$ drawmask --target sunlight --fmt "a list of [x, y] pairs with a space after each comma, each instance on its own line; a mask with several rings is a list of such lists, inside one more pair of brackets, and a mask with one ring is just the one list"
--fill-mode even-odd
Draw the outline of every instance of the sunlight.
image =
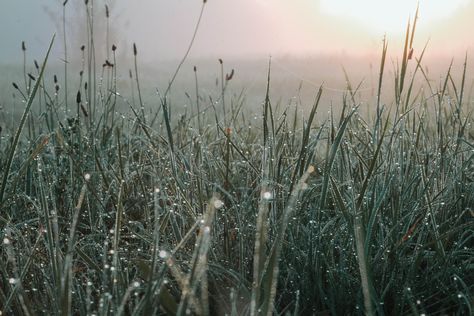
[[[399, 33], [404, 31], [409, 16], [413, 17], [418, 2], [414, 0], [361, 0], [357, 1], [347, 0], [320, 0], [321, 11], [326, 14], [334, 16], [346, 17], [356, 20], [376, 34], [386, 33]], [[419, 14], [420, 22], [425, 25], [433, 23], [437, 20], [449, 17], [463, 6], [469, 3], [469, 0], [431, 0], [429, 1], [419, 1], [420, 5], [420, 12]]]

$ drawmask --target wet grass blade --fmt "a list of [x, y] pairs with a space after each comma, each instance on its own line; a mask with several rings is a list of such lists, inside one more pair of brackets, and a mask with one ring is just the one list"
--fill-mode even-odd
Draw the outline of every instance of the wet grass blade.
[[358, 110], [355, 107], [343, 120], [341, 125], [339, 128], [336, 136], [333, 143], [330, 148], [328, 157], [326, 161], [324, 171], [324, 175], [321, 192], [319, 207], [322, 210], [325, 206], [327, 196], [328, 188], [332, 167], [333, 167], [338, 149], [342, 141], [343, 136], [346, 130], [347, 126], [355, 112]]
[[286, 231], [290, 221], [290, 217], [294, 212], [297, 206], [301, 193], [307, 186], [306, 182], [315, 169], [313, 166], [310, 166], [300, 179], [290, 195], [287, 205], [284, 210], [277, 229], [277, 233], [274, 240], [271, 251], [262, 273], [264, 277], [262, 281], [261, 288], [264, 294], [261, 298], [261, 302], [256, 303], [257, 310], [256, 314], [269, 316], [273, 314], [274, 310], [274, 303], [276, 295], [277, 286], [279, 271], [279, 262], [280, 256], [283, 246]]

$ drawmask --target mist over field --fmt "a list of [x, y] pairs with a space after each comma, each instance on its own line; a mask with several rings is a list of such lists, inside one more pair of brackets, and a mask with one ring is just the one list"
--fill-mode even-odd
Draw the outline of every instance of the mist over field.
[[[245, 91], [246, 107], [257, 108], [262, 101], [270, 57], [272, 61], [271, 95], [274, 102], [283, 104], [298, 103], [304, 108], [310, 107], [320, 85], [324, 85], [323, 108], [340, 102], [347, 87], [345, 71], [353, 88], [359, 87], [360, 100], [370, 105], [375, 98], [383, 39], [386, 35], [389, 46], [384, 84], [383, 97], [389, 102], [394, 81], [394, 71], [403, 51], [404, 29], [416, 6], [406, 1], [390, 8], [394, 20], [386, 24], [373, 18], [379, 28], [361, 22], [353, 14], [365, 9], [364, 5], [371, 5], [373, 10], [384, 10], [379, 6], [375, 6], [367, 0], [345, 18], [342, 14], [351, 8], [343, 0], [331, 2], [302, 0], [290, 5], [284, 1], [244, 0], [237, 3], [226, 1], [213, 2], [207, 7], [195, 41], [189, 55], [177, 77], [172, 92], [174, 106], [179, 109], [190, 103], [187, 95], [193, 95], [194, 77], [193, 67], [197, 65], [202, 97], [215, 99], [221, 88], [214, 83], [221, 77], [218, 59], [223, 59], [225, 72], [235, 71], [235, 76], [226, 90], [236, 97]], [[147, 105], [157, 104], [156, 92], [165, 89], [191, 39], [200, 11], [200, 1], [157, 1], [141, 0], [130, 6], [126, 1], [105, 1], [110, 10], [110, 21], [106, 24], [104, 4], [95, 5], [93, 13], [96, 17], [94, 39], [96, 47], [95, 64], [99, 69], [109, 54], [106, 46], [117, 45], [117, 73], [120, 90], [124, 95], [131, 91], [129, 71], [133, 66], [132, 44], [136, 43], [139, 49], [138, 64], [144, 80], [143, 92]], [[63, 1], [5, 0], [0, 15], [4, 27], [0, 31], [0, 35], [4, 43], [0, 52], [0, 69], [6, 76], [0, 77], [0, 105], [14, 104], [11, 82], [21, 80], [23, 59], [20, 44], [26, 42], [27, 72], [34, 72], [33, 60], [40, 60], [53, 33], [58, 34], [45, 78], [50, 81], [55, 74], [60, 77], [64, 63]], [[468, 53], [467, 90], [472, 86], [471, 58], [469, 53], [473, 40], [460, 31], [469, 28], [472, 21], [467, 18], [474, 7], [470, 1], [454, 1], [449, 8], [437, 3], [432, 5], [422, 1], [417, 35], [414, 44], [414, 55], [418, 58], [425, 45], [427, 49], [422, 61], [427, 77], [434, 86], [440, 85], [453, 60], [452, 78], [460, 78], [465, 54]], [[66, 13], [67, 54], [71, 85], [78, 83], [82, 60], [80, 48], [87, 40], [87, 18], [81, 1], [70, 2]], [[420, 87], [427, 84], [422, 75], [415, 77]], [[74, 98], [75, 92], [70, 90], [70, 96]]]
[[[280, 56], [285, 55], [304, 56], [322, 54], [326, 55], [365, 56], [378, 56], [383, 36], [387, 34], [392, 50], [403, 48], [404, 33], [407, 21], [411, 16], [412, 22], [417, 1], [405, 0], [381, 5], [373, 0], [362, 0], [357, 3], [345, 0], [326, 1], [322, 0], [299, 0], [292, 2], [281, 0], [247, 0], [235, 1], [212, 1], [204, 13], [202, 23], [190, 58], [223, 58], [236, 57], [264, 59], [269, 55]], [[110, 26], [111, 38], [121, 49], [120, 54], [131, 57], [130, 45], [135, 41], [140, 48], [141, 62], [177, 59], [183, 54], [193, 33], [200, 9], [200, 1], [137, 0], [132, 4], [127, 0], [97, 1], [94, 9], [96, 34], [96, 43], [99, 47], [105, 40], [105, 3], [110, 7]], [[62, 21], [63, 0], [4, 0], [0, 11], [2, 47], [0, 61], [18, 63], [18, 49], [21, 41], [25, 41], [32, 56], [37, 56], [43, 53], [53, 33], [61, 37], [63, 32]], [[421, 0], [420, 8], [416, 46], [420, 50], [430, 40], [430, 54], [447, 58], [461, 55], [473, 48], [474, 41], [468, 32], [473, 26], [474, 2], [467, 0], [455, 0], [447, 2], [440, 0]], [[74, 56], [74, 52], [86, 41], [86, 17], [82, 1], [71, 1], [67, 3], [66, 15], [69, 52]], [[53, 48], [53, 55], [60, 57], [64, 51], [61, 44]]]
[[[307, 113], [312, 106], [319, 87], [324, 88], [320, 109], [321, 119], [326, 119], [325, 113], [332, 107], [338, 110], [348, 87], [345, 74], [347, 74], [351, 87], [357, 90], [358, 101], [362, 103], [361, 111], [367, 115], [374, 114], [380, 59], [374, 52], [374, 56], [356, 57], [345, 55], [325, 55], [301, 57], [293, 56], [269, 56], [260, 59], [231, 57], [223, 58], [225, 74], [234, 70], [235, 74], [226, 88], [229, 98], [237, 104], [243, 102], [245, 108], [252, 111], [259, 112], [265, 97], [265, 90], [269, 65], [271, 70], [270, 92], [271, 100], [276, 105], [293, 107], [297, 105], [301, 113]], [[170, 92], [173, 112], [180, 113], [187, 107], [191, 111], [195, 98], [195, 78], [193, 68], [197, 67], [200, 96], [206, 104], [213, 100], [218, 100], [221, 92], [220, 79], [220, 64], [217, 58], [189, 58], [183, 65]], [[152, 62], [141, 62], [139, 57], [138, 64], [142, 81], [142, 91], [146, 108], [152, 110], [160, 104], [159, 92], [164, 92], [180, 60], [168, 60]], [[463, 73], [464, 55], [453, 58], [436, 57], [430, 56], [429, 50], [424, 58], [423, 67], [433, 90], [443, 84], [445, 76], [452, 62], [450, 73], [453, 79], [460, 81]], [[18, 63], [6, 64], [0, 62], [0, 68], [5, 76], [0, 77], [0, 106], [9, 113], [16, 111], [21, 112], [21, 98], [10, 83], [23, 81], [22, 68]], [[129, 73], [133, 67], [132, 58], [119, 58], [116, 66], [117, 72], [118, 92], [131, 99], [134, 82], [130, 80]], [[396, 51], [387, 59], [386, 74], [382, 91], [382, 98], [388, 105], [393, 104], [393, 87], [395, 83], [394, 68], [399, 59]], [[72, 60], [69, 65], [71, 72], [69, 83], [74, 89], [70, 91], [70, 97], [74, 98], [79, 82], [80, 60]], [[474, 59], [467, 55], [466, 94], [470, 101], [474, 82], [473, 70]], [[45, 81], [52, 83], [53, 75], [61, 76], [63, 71], [62, 61], [53, 59], [45, 74]], [[435, 91], [430, 91], [425, 78], [419, 74], [415, 79], [416, 89], [425, 88], [419, 96], [430, 98]], [[119, 100], [119, 109], [124, 113], [129, 111], [128, 106]], [[27, 66], [27, 72], [34, 72], [34, 66], [31, 60]], [[118, 48], [118, 50], [132, 50], [131, 46]], [[101, 68], [101, 62], [97, 62], [97, 68]], [[40, 54], [31, 58], [42, 58]]]

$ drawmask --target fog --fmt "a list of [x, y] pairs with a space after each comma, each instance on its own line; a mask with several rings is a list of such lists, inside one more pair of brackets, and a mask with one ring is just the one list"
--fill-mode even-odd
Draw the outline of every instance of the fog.
[[[360, 95], [369, 102], [373, 99], [384, 32], [371, 28], [350, 16], [323, 13], [319, 1], [303, 0], [208, 0], [204, 8], [202, 19], [194, 43], [177, 79], [173, 93], [176, 103], [186, 104], [194, 84], [193, 66], [197, 66], [203, 94], [218, 95], [219, 87], [214, 83], [220, 76], [219, 58], [223, 59], [225, 72], [234, 69], [236, 74], [229, 86], [229, 92], [237, 98], [242, 92], [251, 104], [259, 104], [263, 98], [268, 62], [272, 59], [272, 92], [277, 102], [288, 103], [299, 101], [310, 104], [319, 86], [324, 84], [326, 103], [339, 102], [347, 85], [344, 69], [354, 87], [360, 84]], [[148, 103], [152, 103], [157, 91], [165, 88], [191, 41], [203, 4], [197, 0], [137, 0], [91, 1], [94, 15], [94, 37], [97, 53], [97, 65], [101, 65], [109, 52], [112, 43], [118, 46], [118, 75], [126, 94], [129, 89], [128, 71], [133, 67], [132, 43], [136, 43], [138, 50], [138, 62]], [[0, 15], [2, 26], [0, 33], [2, 48], [0, 52], [0, 66], [3, 73], [0, 102], [5, 103], [11, 96], [11, 80], [21, 80], [23, 57], [21, 51], [22, 40], [26, 43], [28, 64], [31, 69], [33, 59], [41, 60], [53, 34], [57, 34], [48, 74], [61, 73], [65, 57], [62, 19], [65, 8], [67, 61], [72, 71], [72, 83], [81, 63], [80, 48], [86, 41], [87, 27], [84, 0], [69, 0], [63, 8], [63, 1], [43, 0], [3, 0]], [[474, 3], [465, 0], [461, 9], [454, 10], [451, 15], [430, 19], [423, 17], [423, 8], [428, 2], [421, 3], [417, 34], [414, 43], [415, 55], [419, 56], [424, 46], [429, 43], [424, 62], [430, 80], [436, 86], [454, 57], [453, 78], [460, 78], [465, 55], [473, 46], [474, 39], [466, 30], [472, 29], [474, 22], [470, 17], [474, 14]], [[400, 57], [404, 34], [400, 30], [387, 31], [389, 46], [385, 84], [389, 91], [393, 84], [393, 69]], [[105, 4], [110, 8], [109, 39], [106, 31]], [[399, 16], [402, 31], [412, 11]], [[471, 81], [472, 67], [468, 63], [468, 85]]]
[[[322, 54], [370, 55], [379, 50], [383, 36], [386, 31], [392, 46], [398, 48], [403, 39], [403, 29], [409, 17], [414, 15], [416, 4], [406, 13], [400, 12], [393, 22], [401, 25], [397, 32], [387, 24], [387, 30], [364, 24], [343, 10], [339, 16], [329, 9], [324, 13], [318, 0], [298, 0], [294, 1], [274, 0], [209, 0], [205, 8], [201, 25], [190, 57], [241, 57], [264, 58], [270, 55], [281, 55], [303, 56]], [[110, 7], [110, 32], [117, 43], [129, 48], [133, 41], [140, 47], [141, 61], [151, 61], [176, 59], [183, 54], [192, 36], [203, 3], [198, 0], [118, 0], [114, 1], [90, 0], [94, 4], [95, 26], [99, 27], [105, 24], [105, 3]], [[17, 62], [20, 42], [25, 41], [34, 56], [44, 51], [53, 33], [62, 34], [63, 0], [3, 0], [0, 15], [2, 26], [0, 33], [2, 44], [0, 60], [4, 62]], [[474, 40], [467, 31], [474, 26], [471, 18], [474, 12], [473, 1], [462, 0], [463, 6], [453, 10], [450, 16], [441, 16], [434, 14], [429, 2], [421, 2], [417, 41], [419, 47], [429, 40], [431, 49], [438, 55], [448, 56], [457, 55], [473, 47]], [[68, 44], [70, 50], [77, 49], [84, 40], [80, 35], [85, 33], [86, 23], [84, 2], [80, 0], [70, 0], [66, 5]], [[98, 28], [97, 43], [105, 39], [104, 29]], [[62, 45], [56, 45], [55, 49], [58, 55], [62, 52]], [[372, 20], [381, 25], [384, 16]], [[339, 7], [344, 9], [344, 1], [338, 0]], [[382, 15], [374, 10], [369, 16]], [[391, 16], [395, 12], [384, 12]]]

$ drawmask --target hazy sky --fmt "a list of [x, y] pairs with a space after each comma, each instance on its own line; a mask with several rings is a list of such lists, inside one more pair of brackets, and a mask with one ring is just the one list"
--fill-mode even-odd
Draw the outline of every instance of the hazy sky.
[[[336, 54], [379, 54], [382, 36], [386, 31], [393, 46], [401, 41], [408, 16], [414, 16], [417, 1], [413, 0], [233, 0], [208, 0], [195, 44], [191, 52], [191, 57], [220, 57], [224, 56], [263, 57], [270, 55], [307, 55], [315, 53]], [[202, 5], [202, 0], [91, 0], [95, 7], [97, 26], [105, 19], [104, 3], [108, 3], [111, 8], [112, 29], [119, 49], [126, 49], [130, 51], [131, 43], [137, 42], [142, 60], [176, 59], [182, 56], [189, 42]], [[52, 34], [57, 31], [59, 37], [54, 50], [58, 56], [62, 53], [61, 30], [57, 30], [62, 16], [62, 0], [2, 0], [0, 15], [1, 30], [0, 62], [21, 62], [20, 47], [21, 41], [25, 40], [31, 55], [41, 58]], [[474, 38], [470, 30], [474, 29], [474, 2], [469, 0], [420, 0], [420, 15], [417, 42], [420, 49], [430, 38], [430, 50], [437, 54], [456, 55], [474, 47]], [[70, 37], [68, 46], [71, 51], [80, 47], [82, 39], [76, 38], [86, 26], [80, 13], [84, 8], [84, 0], [69, 0], [67, 7]], [[98, 46], [106, 36], [100, 29], [97, 34]]]

